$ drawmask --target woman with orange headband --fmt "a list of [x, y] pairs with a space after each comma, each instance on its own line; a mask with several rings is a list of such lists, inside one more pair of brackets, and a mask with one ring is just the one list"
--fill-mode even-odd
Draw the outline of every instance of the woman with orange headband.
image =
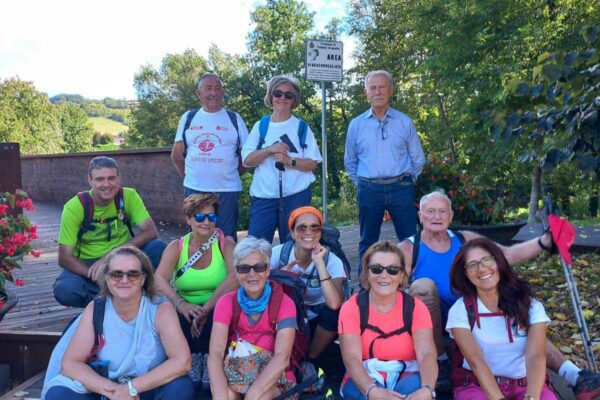
[[308, 354], [308, 360], [317, 358], [337, 336], [337, 322], [340, 308], [343, 302], [343, 282], [347, 278], [342, 260], [320, 243], [323, 227], [323, 217], [320, 211], [311, 206], [306, 206], [295, 209], [288, 218], [288, 226], [293, 240], [273, 248], [271, 262], [271, 269], [284, 269], [298, 274], [306, 284], [307, 288], [304, 297], [310, 327], [311, 341]]

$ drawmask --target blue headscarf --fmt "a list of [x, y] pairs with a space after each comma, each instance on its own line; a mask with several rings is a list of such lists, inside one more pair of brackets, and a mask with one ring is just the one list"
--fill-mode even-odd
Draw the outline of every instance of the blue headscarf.
[[241, 309], [244, 313], [248, 315], [252, 315], [264, 312], [268, 304], [272, 290], [269, 281], [267, 281], [265, 287], [261, 296], [257, 299], [252, 299], [247, 295], [242, 287], [239, 288], [237, 294], [237, 299]]

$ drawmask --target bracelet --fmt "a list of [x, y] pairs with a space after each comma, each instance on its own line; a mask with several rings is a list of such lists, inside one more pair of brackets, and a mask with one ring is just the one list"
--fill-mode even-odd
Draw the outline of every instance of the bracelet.
[[367, 389], [364, 395], [366, 400], [368, 400], [368, 397], [370, 392], [373, 388], [377, 386], [375, 383], [371, 383]]
[[332, 278], [331, 276], [326, 277], [328, 278], [320, 279], [319, 282], [323, 282], [329, 280], [333, 279]]
[[177, 308], [179, 305], [180, 304], [184, 301], [184, 299], [180, 297], [174, 304], [174, 306], [177, 310]]
[[542, 241], [541, 236], [538, 239], [538, 245], [539, 245], [541, 249], [545, 250], [547, 252], [551, 252], [553, 248], [545, 246]]

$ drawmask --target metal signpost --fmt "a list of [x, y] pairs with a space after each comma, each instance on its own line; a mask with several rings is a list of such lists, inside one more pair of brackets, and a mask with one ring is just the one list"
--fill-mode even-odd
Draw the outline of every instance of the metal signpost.
[[326, 93], [325, 86], [326, 82], [341, 82], [343, 70], [343, 42], [339, 41], [307, 40], [305, 43], [305, 79], [311, 81], [321, 81], [322, 103], [322, 155], [323, 159], [322, 166], [323, 217], [325, 222], [327, 221], [327, 149], [326, 126]]

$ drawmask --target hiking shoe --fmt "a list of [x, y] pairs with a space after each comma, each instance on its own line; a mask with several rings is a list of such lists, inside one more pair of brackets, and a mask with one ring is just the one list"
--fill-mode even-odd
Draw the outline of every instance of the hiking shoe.
[[323, 391], [325, 381], [324, 376], [319, 376], [314, 364], [308, 361], [303, 361], [301, 365], [302, 369], [302, 380], [299, 382], [303, 382], [307, 380], [314, 380], [314, 383], [304, 389], [304, 393], [322, 393]]
[[201, 386], [201, 381], [203, 373], [203, 355], [200, 353], [193, 353], [192, 356], [192, 367], [188, 374], [189, 377], [192, 381], [196, 392], [200, 390]]
[[451, 367], [450, 362], [447, 358], [446, 360], [438, 361], [438, 376], [436, 384], [436, 389], [435, 387], [436, 392], [445, 393], [452, 393], [451, 371]]
[[587, 370], [581, 370], [574, 389], [575, 396], [576, 400], [600, 400], [600, 373]]
[[205, 353], [202, 360], [202, 365], [203, 371], [202, 369], [201, 387], [202, 391], [207, 392], [211, 391], [210, 390], [210, 386], [209, 373], [207, 365], [208, 359], [208, 353]]

